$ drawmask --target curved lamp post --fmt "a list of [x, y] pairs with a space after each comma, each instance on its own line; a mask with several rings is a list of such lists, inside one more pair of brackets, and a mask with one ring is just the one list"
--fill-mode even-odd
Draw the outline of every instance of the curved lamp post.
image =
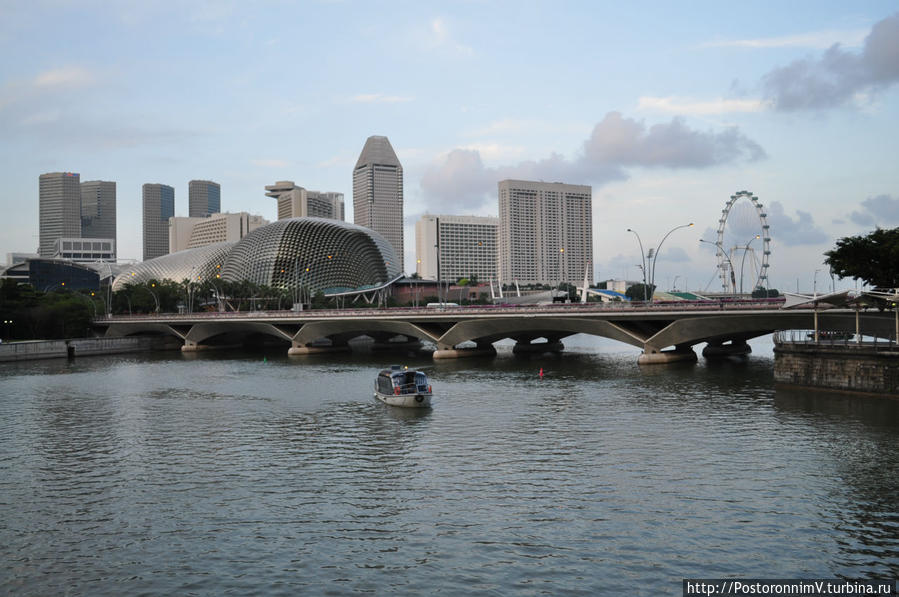
[[634, 229], [628, 228], [627, 231], [633, 233], [637, 238], [638, 242], [641, 252], [641, 263], [642, 261], [641, 269], [643, 276], [644, 302], [647, 299], [647, 282], [646, 259], [645, 254], [643, 249], [642, 242], [639, 235]]
[[[656, 264], [661, 247], [670, 234], [679, 229], [695, 226], [693, 222], [687, 224], [674, 227], [663, 237], [655, 251], [655, 255], [652, 257], [650, 281], [650, 286], [654, 287], [654, 282], [656, 270]], [[650, 296], [650, 303], [652, 299]]]
[[743, 294], [743, 274], [745, 262], [746, 255], [750, 247], [751, 242], [761, 237], [757, 233], [753, 238], [749, 240], [743, 248], [744, 251], [741, 263], [740, 293]]
[[717, 241], [714, 242], [701, 239], [700, 238], [700, 242], [714, 245], [727, 260], [730, 268], [730, 272], [731, 282], [733, 288], [733, 292], [736, 293], [736, 283], [734, 269], [733, 264], [727, 252], [723, 250], [721, 243]]

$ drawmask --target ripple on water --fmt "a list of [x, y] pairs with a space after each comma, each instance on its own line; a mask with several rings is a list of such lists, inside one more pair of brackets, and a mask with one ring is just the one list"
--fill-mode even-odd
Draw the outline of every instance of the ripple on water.
[[429, 593], [439, 589], [448, 594], [524, 592], [579, 595], [630, 591], [637, 580], [663, 593], [678, 594], [684, 576], [896, 576], [899, 572], [899, 407], [892, 403], [774, 392], [768, 355], [753, 356], [747, 362], [639, 369], [630, 352], [580, 350], [560, 357], [426, 363], [438, 395], [433, 410], [394, 410], [371, 399], [372, 373], [385, 363], [363, 356], [300, 360], [246, 353], [183, 358], [164, 354], [0, 368], [0, 460], [0, 587], [9, 592], [107, 595], [127, 593]]

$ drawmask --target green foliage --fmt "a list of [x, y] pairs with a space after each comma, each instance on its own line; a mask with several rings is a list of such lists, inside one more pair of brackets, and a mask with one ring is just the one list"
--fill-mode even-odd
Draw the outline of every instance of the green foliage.
[[837, 240], [835, 249], [825, 253], [825, 262], [835, 274], [843, 278], [859, 279], [871, 286], [885, 288], [899, 288], [899, 228], [887, 229], [878, 228], [869, 234], [842, 238]]
[[625, 295], [631, 300], [642, 301], [651, 299], [654, 293], [656, 286], [642, 283], [637, 283], [627, 288]]
[[29, 285], [19, 285], [15, 280], [3, 280], [0, 290], [0, 321], [11, 321], [11, 324], [4, 324], [1, 331], [3, 339], [58, 339], [90, 336], [90, 322], [94, 312], [103, 312], [100, 304], [87, 295], [63, 290], [47, 293], [38, 292]]

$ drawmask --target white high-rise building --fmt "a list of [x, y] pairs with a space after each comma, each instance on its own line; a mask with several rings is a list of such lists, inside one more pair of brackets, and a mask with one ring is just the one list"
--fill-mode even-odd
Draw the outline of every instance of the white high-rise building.
[[443, 281], [455, 281], [461, 278], [471, 278], [476, 277], [478, 281], [485, 282], [497, 279], [497, 251], [499, 219], [495, 217], [440, 215], [425, 214], [416, 223], [416, 271], [422, 279], [439, 279]]
[[272, 185], [265, 186], [266, 196], [278, 199], [278, 220], [300, 217], [319, 217], [345, 221], [344, 202], [344, 197], [343, 193], [312, 191], [295, 185], [294, 181], [279, 181]]
[[383, 136], [372, 136], [367, 139], [353, 171], [353, 189], [354, 223], [378, 232], [390, 242], [399, 258], [404, 259], [403, 224], [403, 169], [387, 137]]
[[269, 223], [262, 216], [250, 214], [246, 212], [238, 213], [214, 213], [206, 217], [170, 217], [169, 222], [169, 246], [172, 253], [191, 248], [201, 247], [220, 242], [237, 241], [241, 239], [254, 229]]
[[592, 190], [590, 186], [515, 180], [503, 180], [498, 183], [499, 201], [499, 278], [502, 283], [511, 283], [516, 280], [521, 283], [557, 285], [561, 282], [581, 284], [586, 271], [589, 283], [593, 282], [592, 261]]
[[43, 257], [52, 257], [56, 249], [56, 241], [61, 238], [80, 238], [82, 233], [82, 221], [80, 177], [79, 173], [63, 172], [40, 174], [39, 181], [39, 254]]

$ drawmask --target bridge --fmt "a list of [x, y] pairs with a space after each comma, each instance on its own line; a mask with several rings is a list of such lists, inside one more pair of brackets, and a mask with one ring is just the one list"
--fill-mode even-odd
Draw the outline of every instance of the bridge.
[[581, 333], [610, 338], [642, 349], [639, 363], [660, 363], [697, 359], [693, 346], [706, 342], [702, 355], [709, 357], [749, 353], [748, 339], [787, 329], [821, 329], [883, 337], [899, 337], [899, 314], [895, 312], [870, 312], [847, 308], [820, 309], [816, 303], [807, 308], [784, 309], [781, 303], [764, 300], [755, 301], [725, 300], [660, 304], [598, 303], [527, 306], [476, 306], [439, 309], [426, 308], [360, 309], [170, 314], [101, 317], [94, 321], [95, 330], [106, 336], [167, 335], [180, 340], [183, 352], [242, 342], [250, 336], [265, 335], [289, 344], [288, 354], [296, 355], [349, 350], [348, 341], [361, 335], [373, 338], [377, 347], [409, 347], [428, 341], [436, 345], [434, 359], [495, 354], [494, 342], [509, 338], [516, 341], [514, 352], [562, 351], [564, 338]]

